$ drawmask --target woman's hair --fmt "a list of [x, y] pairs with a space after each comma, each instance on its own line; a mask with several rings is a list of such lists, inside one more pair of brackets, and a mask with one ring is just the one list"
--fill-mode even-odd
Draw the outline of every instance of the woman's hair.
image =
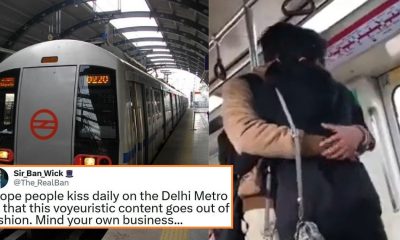
[[268, 28], [261, 38], [261, 42], [265, 62], [269, 62], [278, 59], [281, 61], [296, 61], [300, 58], [305, 58], [307, 61], [314, 62], [318, 61], [324, 64], [324, 58], [326, 50], [326, 41], [318, 35], [319, 34], [312, 30], [306, 29], [288, 23], [280, 22]]
[[319, 36], [316, 32], [286, 23], [278, 23], [269, 28], [262, 36], [261, 41], [265, 62], [272, 62], [265, 74], [266, 83], [271, 84], [279, 89], [287, 100], [289, 108], [297, 123], [303, 129], [310, 129], [319, 124], [312, 124], [321, 121], [333, 121], [334, 111], [335, 82], [332, 78], [329, 72], [322, 67], [326, 49], [326, 41]]
[[278, 84], [283, 81], [292, 81], [296, 80], [298, 82], [302, 81], [307, 84], [319, 84], [331, 78], [330, 74], [320, 66], [324, 63], [324, 58], [326, 50], [326, 41], [319, 36], [316, 32], [290, 24], [281, 22], [270, 27], [263, 35], [261, 39], [261, 44], [263, 48], [264, 60], [267, 62], [272, 62], [266, 73], [266, 77], [267, 81], [273, 84]]

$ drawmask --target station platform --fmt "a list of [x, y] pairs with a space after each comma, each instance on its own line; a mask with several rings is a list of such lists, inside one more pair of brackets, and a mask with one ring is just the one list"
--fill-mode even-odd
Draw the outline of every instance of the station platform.
[[166, 229], [164, 230], [111, 230], [106, 233], [102, 240], [208, 240], [208, 230], [182, 230]]
[[[193, 164], [208, 164], [208, 138], [209, 138], [207, 109], [188, 109], [153, 162], [153, 164], [160, 165], [171, 165], [180, 164], [184, 165]], [[203, 240], [208, 239], [208, 230], [186, 230], [165, 229], [163, 230], [109, 230], [101, 240]]]
[[185, 165], [192, 164], [208, 164], [208, 140], [209, 138], [207, 109], [188, 109], [182, 118], [153, 162], [153, 164], [160, 165], [181, 164]]

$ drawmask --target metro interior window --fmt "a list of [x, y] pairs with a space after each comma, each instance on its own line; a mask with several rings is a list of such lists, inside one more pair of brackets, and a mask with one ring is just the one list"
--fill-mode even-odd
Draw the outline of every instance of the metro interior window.
[[399, 86], [395, 88], [393, 94], [393, 100], [395, 111], [397, 122], [400, 128], [400, 86]]

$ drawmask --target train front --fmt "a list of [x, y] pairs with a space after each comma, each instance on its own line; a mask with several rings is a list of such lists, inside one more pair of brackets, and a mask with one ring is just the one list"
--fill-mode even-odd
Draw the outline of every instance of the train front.
[[112, 164], [118, 162], [118, 126], [115, 67], [106, 59], [111, 57], [103, 50], [90, 44], [71, 40], [62, 40], [38, 44], [19, 51], [0, 64], [0, 163], [13, 164], [66, 164], [93, 165]]

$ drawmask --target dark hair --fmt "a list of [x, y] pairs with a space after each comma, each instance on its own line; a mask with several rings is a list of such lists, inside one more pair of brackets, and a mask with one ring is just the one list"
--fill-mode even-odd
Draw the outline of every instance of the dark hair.
[[261, 38], [261, 43], [263, 48], [264, 58], [266, 62], [275, 60], [269, 67], [265, 74], [266, 84], [271, 84], [276, 87], [281, 91], [288, 103], [289, 110], [291, 111], [296, 123], [301, 129], [314, 132], [316, 128], [320, 129], [320, 122], [332, 122], [336, 116], [334, 113], [338, 108], [334, 107], [336, 90], [335, 89], [335, 82], [328, 71], [316, 63], [318, 61], [322, 63], [325, 55], [326, 45], [326, 41], [319, 36], [316, 32], [286, 23], [278, 23], [268, 29]]
[[273, 84], [278, 84], [284, 81], [289, 81], [294, 80], [308, 84], [321, 84], [323, 81], [331, 78], [329, 73], [323, 68], [316, 64], [317, 61], [323, 63], [326, 47], [326, 41], [319, 36], [316, 32], [287, 23], [280, 22], [270, 27], [263, 35], [261, 39], [261, 44], [263, 48], [264, 59], [267, 62], [275, 60], [268, 69], [266, 76], [267, 81]]
[[326, 50], [326, 41], [318, 35], [319, 34], [312, 30], [306, 29], [288, 23], [280, 22], [268, 28], [261, 38], [261, 42], [265, 62], [268, 62], [278, 58], [282, 61], [296, 61], [302, 57], [311, 62], [319, 61], [323, 64]]

